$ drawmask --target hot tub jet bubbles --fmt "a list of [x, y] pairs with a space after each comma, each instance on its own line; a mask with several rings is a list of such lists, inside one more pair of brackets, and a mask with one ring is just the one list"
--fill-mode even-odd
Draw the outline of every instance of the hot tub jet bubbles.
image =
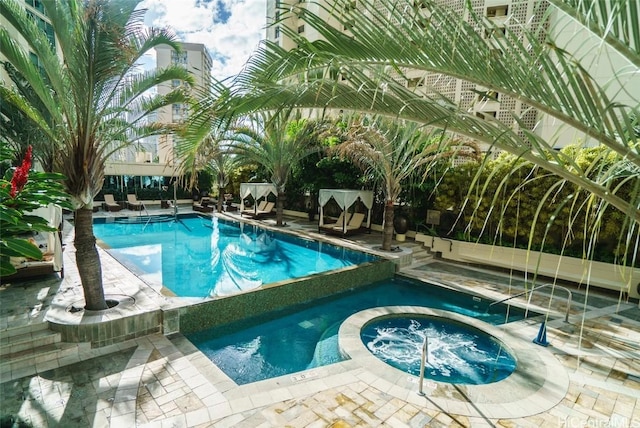
[[428, 338], [428, 354], [425, 378], [450, 383], [475, 385], [496, 382], [505, 378], [515, 370], [515, 361], [508, 351], [497, 340], [477, 329], [441, 318], [415, 315], [385, 317], [374, 320], [365, 326], [361, 333], [362, 340], [373, 355], [390, 365], [413, 375], [418, 375], [424, 339]]

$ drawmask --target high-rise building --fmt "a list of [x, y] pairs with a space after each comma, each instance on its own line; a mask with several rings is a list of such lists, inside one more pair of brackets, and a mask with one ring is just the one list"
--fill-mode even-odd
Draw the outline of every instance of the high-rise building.
[[[539, 34], [541, 38], [550, 35], [558, 46], [572, 53], [598, 82], [619, 102], [631, 101], [640, 98], [640, 85], [630, 85], [631, 80], [638, 77], [631, 72], [619, 77], [613, 78], [620, 70], [631, 69], [632, 65], [605, 44], [598, 43], [598, 39], [563, 12], [551, 7], [545, 0], [470, 0], [475, 15], [485, 17], [495, 25], [495, 31], [508, 32], [518, 35], [522, 33], [521, 25], [525, 23], [530, 28], [546, 25]], [[516, 99], [450, 76], [418, 70], [404, 69], [401, 74], [396, 74], [397, 81], [418, 93], [436, 92], [447, 97], [477, 116], [489, 120], [499, 120], [517, 130], [522, 126], [536, 133], [559, 148], [569, 144], [588, 141], [585, 135], [552, 117], [547, 116]], [[312, 41], [322, 38], [317, 32], [305, 24], [304, 20], [289, 13], [281, 20], [280, 9], [294, 7], [307, 8], [331, 23], [332, 19], [327, 11], [314, 2], [307, 3], [303, 0], [267, 0], [267, 24], [278, 22], [267, 29], [267, 39], [286, 49], [295, 48], [295, 42], [282, 31], [283, 25]], [[456, 11], [462, 16], [469, 16], [465, 6], [468, 0], [435, 0], [438, 4]], [[420, 0], [407, 0], [408, 10], [413, 11], [417, 8], [426, 9]], [[334, 26], [349, 35], [349, 26], [335, 22]], [[359, 0], [354, 0], [347, 4], [346, 8], [359, 8]], [[514, 120], [514, 116], [520, 117], [520, 125]], [[544, 20], [545, 14], [550, 14], [550, 20]], [[491, 35], [483, 34], [489, 41]], [[495, 53], [500, 54], [498, 46]]]
[[[195, 81], [194, 91], [193, 95], [197, 97], [201, 94], [208, 93], [212, 64], [212, 60], [205, 46], [197, 43], [181, 43], [181, 52], [176, 51], [166, 44], [157, 48], [156, 67], [160, 69], [172, 65], [184, 66], [192, 75]], [[188, 108], [186, 104], [177, 103], [164, 107], [157, 112], [157, 121], [166, 124], [176, 124], [185, 120], [188, 114]], [[174, 161], [173, 139], [171, 135], [164, 135], [159, 137], [158, 150], [158, 159], [160, 163], [171, 165]], [[158, 95], [165, 95], [183, 83], [178, 80], [167, 82], [157, 86]]]
[[[57, 45], [53, 28], [44, 8], [43, 0], [25, 0], [23, 4], [27, 13], [45, 33], [50, 44], [56, 48], [59, 56], [61, 53]], [[24, 49], [29, 52], [30, 58], [34, 64], [38, 65], [39, 59], [36, 54], [29, 50], [27, 42], [25, 40], [21, 40]], [[2, 17], [0, 17], [0, 26], [5, 27], [11, 34], [16, 34], [15, 30], [12, 31], [13, 27]], [[0, 67], [0, 78], [2, 82], [10, 82], [9, 78], [5, 71], [4, 67]], [[5, 60], [4, 56], [0, 55], [0, 62]]]
[[[114, 154], [106, 166], [106, 175], [163, 176], [173, 176], [177, 174], [174, 152], [174, 140], [172, 135], [167, 134], [147, 138]], [[178, 65], [186, 68], [192, 75], [195, 81], [193, 95], [197, 96], [208, 92], [212, 63], [211, 58], [204, 44], [192, 43], [180, 43], [181, 51], [179, 52], [167, 45], [156, 46], [156, 68], [161, 69], [173, 65]], [[178, 124], [186, 119], [188, 112], [187, 104], [176, 103], [157, 110], [149, 120], [165, 124]], [[158, 85], [156, 89], [159, 95], [165, 95], [183, 83], [180, 79]]]

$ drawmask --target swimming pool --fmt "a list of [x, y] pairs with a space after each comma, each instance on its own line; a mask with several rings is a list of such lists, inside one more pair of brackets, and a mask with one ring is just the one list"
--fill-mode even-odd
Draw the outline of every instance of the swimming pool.
[[185, 335], [190, 341], [232, 379], [239, 384], [244, 384], [297, 372], [342, 361], [338, 346], [338, 331], [341, 323], [350, 316], [365, 309], [382, 306], [406, 305], [421, 306], [450, 311], [473, 317], [495, 325], [522, 319], [523, 312], [512, 307], [495, 305], [488, 311], [489, 301], [477, 297], [402, 277], [397, 277], [391, 280], [382, 281], [324, 299], [240, 322]]
[[146, 217], [95, 219], [94, 224], [94, 233], [111, 255], [149, 284], [162, 285], [179, 297], [215, 297], [226, 296], [258, 288], [265, 284], [335, 270], [376, 260], [377, 256], [351, 250], [325, 243], [303, 239], [286, 234], [269, 231], [253, 225], [226, 221], [213, 217], [179, 216], [179, 221], [174, 221], [171, 216], [153, 217], [147, 224]]

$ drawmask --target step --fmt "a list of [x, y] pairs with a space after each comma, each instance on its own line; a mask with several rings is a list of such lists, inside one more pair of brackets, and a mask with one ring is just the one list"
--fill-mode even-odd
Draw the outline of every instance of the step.
[[90, 350], [90, 344], [86, 343], [78, 344], [79, 343], [58, 342], [16, 352], [4, 356], [0, 362], [0, 377], [3, 381], [17, 379], [22, 377], [29, 376], [80, 361], [81, 353]]
[[38, 330], [32, 331], [17, 335], [13, 335], [8, 337], [3, 336], [0, 340], [0, 357], [3, 361], [6, 356], [30, 349], [46, 345], [50, 345], [61, 341], [61, 333], [56, 332], [46, 329], [40, 329]]
[[433, 255], [425, 251], [421, 251], [416, 253], [414, 251], [413, 255], [413, 259], [414, 261], [419, 260], [421, 261], [433, 258]]
[[45, 330], [48, 330], [49, 323], [40, 321], [32, 324], [24, 325], [17, 327], [10, 327], [4, 330], [0, 331], [0, 343], [4, 343], [6, 339], [10, 338], [14, 336], [19, 336], [27, 333]]

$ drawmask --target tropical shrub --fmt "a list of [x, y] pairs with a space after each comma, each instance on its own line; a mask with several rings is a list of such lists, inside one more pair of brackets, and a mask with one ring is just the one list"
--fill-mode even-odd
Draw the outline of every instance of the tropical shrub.
[[0, 161], [3, 165], [5, 172], [0, 180], [0, 229], [2, 233], [0, 239], [0, 276], [9, 275], [15, 273], [16, 269], [10, 262], [10, 257], [25, 257], [38, 260], [42, 259], [42, 254], [36, 245], [21, 237], [36, 231], [51, 231], [56, 229], [49, 226], [44, 218], [28, 214], [33, 210], [49, 204], [56, 204], [66, 208], [71, 208], [61, 182], [65, 178], [61, 174], [45, 173], [32, 171], [32, 149], [29, 145], [20, 166], [13, 168], [6, 168], [7, 161], [12, 158], [10, 150], [6, 147], [0, 147]]
[[[460, 213], [456, 227], [458, 238], [533, 249], [582, 257], [589, 254], [598, 260], [610, 262], [623, 260], [626, 264], [638, 264], [637, 256], [627, 254], [623, 233], [624, 213], [610, 206], [600, 212], [589, 205], [591, 194], [578, 186], [568, 183], [536, 166], [513, 155], [505, 153], [483, 165], [469, 163], [451, 170], [436, 189], [435, 208], [444, 212], [453, 210], [456, 214]], [[576, 146], [567, 146], [560, 152], [573, 158], [576, 170], [594, 180], [619, 160], [615, 154], [603, 147], [591, 148], [580, 148]], [[628, 182], [619, 184], [618, 195], [632, 200], [633, 184]], [[469, 190], [470, 185], [475, 179], [476, 185]]]

